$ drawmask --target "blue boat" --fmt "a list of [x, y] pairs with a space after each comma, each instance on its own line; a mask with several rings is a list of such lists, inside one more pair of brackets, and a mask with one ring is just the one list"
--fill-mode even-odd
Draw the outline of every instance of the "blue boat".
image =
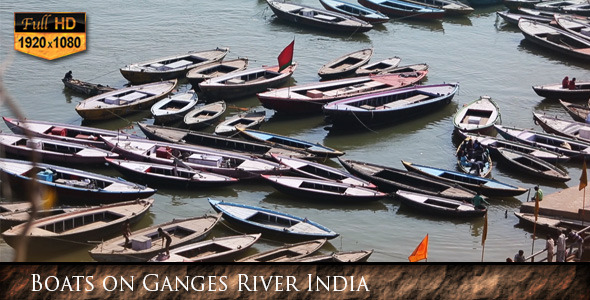
[[320, 0], [320, 3], [328, 10], [337, 12], [352, 16], [370, 23], [384, 23], [390, 20], [389, 17], [379, 12], [360, 5], [338, 0]]
[[442, 19], [445, 14], [444, 10], [437, 8], [429, 7], [424, 5], [397, 0], [357, 0], [361, 5], [376, 10], [389, 16], [432, 20], [433, 19]]
[[528, 191], [526, 189], [501, 182], [496, 180], [490, 179], [455, 171], [420, 165], [408, 162], [402, 161], [402, 163], [407, 170], [449, 182], [456, 183], [470, 189], [489, 197], [511, 197], [520, 195]]
[[223, 218], [232, 225], [242, 228], [250, 232], [262, 233], [265, 238], [269, 237], [280, 240], [299, 241], [303, 241], [321, 239], [332, 239], [338, 237], [339, 234], [317, 223], [307, 219], [276, 211], [259, 207], [221, 201], [208, 198], [209, 203], [213, 207], [215, 211], [223, 213]]
[[263, 142], [275, 146], [281, 146], [283, 147], [301, 149], [307, 151], [320, 157], [335, 157], [343, 155], [345, 153], [332, 148], [317, 144], [272, 133], [243, 128], [238, 128], [239, 132], [246, 138]]

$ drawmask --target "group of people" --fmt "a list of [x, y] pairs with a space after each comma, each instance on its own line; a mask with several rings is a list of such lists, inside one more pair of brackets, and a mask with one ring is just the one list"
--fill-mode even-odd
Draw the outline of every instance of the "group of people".
[[563, 80], [562, 81], [562, 88], [571, 90], [575, 90], [576, 88], [576, 79], [575, 77], [571, 79], [570, 81], [568, 76], [565, 76]]
[[487, 160], [488, 152], [485, 146], [481, 144], [478, 140], [468, 139], [462, 145], [457, 154], [458, 157], [462, 166], [466, 167], [470, 167], [469, 172], [470, 174], [473, 170], [478, 175], [480, 175], [484, 168]]
[[[546, 244], [547, 258], [547, 262], [552, 262], [555, 255], [555, 262], [566, 262], [567, 256], [571, 256], [575, 247], [577, 249], [576, 256], [579, 261], [582, 257], [583, 249], [583, 245], [584, 239], [579, 234], [575, 232], [570, 229], [565, 230], [567, 231], [562, 231], [558, 237], [556, 243], [550, 235], [547, 236]], [[514, 257], [514, 259], [508, 258], [507, 257], [506, 262], [525, 262], [526, 260], [523, 249], [519, 251]], [[566, 242], [570, 242], [571, 246], [569, 252], [566, 257]]]

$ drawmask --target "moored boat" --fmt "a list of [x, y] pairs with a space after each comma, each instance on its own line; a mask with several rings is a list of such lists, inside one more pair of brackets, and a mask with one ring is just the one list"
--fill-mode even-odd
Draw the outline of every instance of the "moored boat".
[[577, 81], [575, 85], [576, 89], [563, 88], [561, 83], [556, 83], [541, 85], [537, 85], [532, 87], [536, 94], [542, 97], [549, 99], [558, 99], [566, 101], [588, 101], [590, 98], [590, 81]]
[[103, 86], [105, 85], [91, 83], [75, 79], [65, 79], [65, 77], [62, 81], [65, 87], [73, 91], [78, 93], [87, 95], [92, 96], [115, 90], [116, 89], [109, 86]]
[[265, 91], [270, 88], [275, 88], [279, 87], [288, 81], [297, 67], [297, 63], [293, 63], [291, 66], [279, 71], [279, 65], [248, 69], [208, 79], [199, 84], [199, 89], [208, 99], [208, 101], [217, 101], [222, 99], [226, 101], [253, 95], [257, 93]]
[[578, 37], [566, 31], [547, 24], [539, 23], [529, 20], [521, 19], [518, 24], [519, 27], [523, 34], [525, 39], [537, 45], [573, 58], [579, 59], [585, 61], [590, 61], [590, 40], [586, 40]]
[[85, 99], [77, 104], [75, 109], [78, 114], [86, 120], [92, 121], [112, 119], [124, 116], [144, 110], [149, 109], [157, 101], [167, 96], [176, 86], [178, 80], [171, 80], [128, 87], [105, 93]]
[[590, 40], [590, 21], [588, 20], [583, 21], [579, 19], [572, 18], [568, 16], [560, 15], [556, 15], [554, 19], [557, 24], [562, 28], [567, 31], [583, 39]]
[[459, 88], [458, 84], [438, 84], [440, 85], [417, 86], [409, 87], [343, 99], [331, 102], [323, 106], [323, 111], [327, 118], [327, 120], [333, 124], [333, 129], [340, 128], [365, 128], [368, 126], [376, 126], [393, 123], [399, 123], [410, 118], [417, 116], [422, 116], [437, 110], [445, 105], [449, 104]]
[[521, 174], [526, 174], [534, 177], [541, 178], [557, 182], [565, 182], [571, 179], [567, 172], [545, 161], [539, 159], [531, 155], [510, 149], [498, 148], [497, 150], [504, 161], [510, 166], [509, 168]]
[[239, 129], [239, 131], [244, 137], [266, 143], [270, 145], [279, 145], [290, 148], [300, 149], [314, 154], [319, 157], [325, 157], [323, 158], [342, 156], [344, 152], [316, 143], [316, 144], [310, 142], [297, 139], [272, 133], [248, 129]]
[[448, 170], [402, 161], [402, 163], [407, 170], [449, 182], [458, 184], [489, 197], [511, 197], [520, 195], [525, 193], [528, 190], [523, 188], [491, 179], [477, 176], [455, 171]]
[[552, 117], [545, 115], [537, 113], [533, 113], [533, 118], [536, 124], [540, 125], [545, 132], [555, 134], [573, 139], [582, 141], [590, 143], [590, 124], [574, 121], [564, 120], [557, 117]]
[[405, 170], [353, 160], [344, 160], [339, 158], [339, 162], [351, 173], [374, 183], [380, 191], [391, 193], [400, 190], [412, 191], [432, 195], [464, 201], [469, 201], [476, 195], [474, 191], [467, 189], [455, 184], [450, 184], [445, 181], [436, 179]]
[[319, 255], [315, 255], [296, 259], [288, 260], [288, 262], [303, 263], [345, 263], [362, 262], [366, 262], [371, 254], [375, 251], [372, 250], [361, 250], [357, 251], [342, 251], [334, 252], [330, 254]]
[[383, 14], [379, 12], [357, 4], [351, 3], [345, 1], [335, 0], [319, 0], [323, 7], [329, 10], [352, 16], [357, 18], [368, 22], [373, 24], [384, 23], [390, 20], [390, 18]]
[[445, 11], [441, 9], [427, 6], [420, 4], [413, 3], [397, 0], [358, 0], [358, 2], [364, 6], [381, 12], [389, 16], [432, 20], [433, 19], [441, 19], [444, 17]]
[[387, 194], [368, 188], [341, 183], [323, 179], [317, 179], [292, 176], [260, 175], [272, 186], [279, 191], [289, 195], [301, 198], [302, 200], [323, 201], [332, 201], [341, 204], [364, 203], [381, 199], [387, 196]]
[[263, 252], [259, 253], [237, 260], [237, 262], [263, 262], [267, 263], [272, 262], [286, 262], [294, 259], [301, 258], [311, 255], [317, 251], [326, 243], [326, 239], [322, 239], [320, 240], [315, 240], [292, 244], [287, 244], [283, 246]]
[[[120, 234], [123, 223], [127, 220], [132, 225], [139, 221], [153, 204], [154, 199], [142, 199], [100, 206], [95, 208], [80, 211], [76, 211], [34, 220], [29, 231], [25, 234], [28, 240], [28, 249], [31, 251], [56, 251], [74, 247], [79, 247], [83, 245], [88, 245], [88, 241], [94, 241]], [[22, 236], [27, 224], [21, 224], [1, 233], [5, 242], [12, 247], [15, 247]]]
[[533, 9], [535, 4], [542, 2], [544, 0], [502, 0], [503, 4], [511, 11], [516, 11], [520, 8], [528, 8]]
[[531, 20], [536, 22], [545, 23], [551, 23], [553, 20], [553, 18], [545, 16], [535, 16], [522, 13], [514, 13], [507, 10], [508, 11], [497, 11], [496, 14], [503, 18], [505, 21], [509, 23], [514, 25], [518, 25], [518, 23], [521, 18]]
[[95, 260], [101, 262], [143, 262], [148, 260], [161, 251], [163, 251], [162, 237], [159, 233], [159, 227], [171, 237], [171, 241], [169, 249], [173, 249], [191, 242], [199, 241], [205, 238], [219, 221], [221, 218], [221, 214], [179, 219], [173, 219], [172, 221], [155, 225], [132, 232], [128, 238], [130, 243], [125, 246], [125, 237], [121, 236], [104, 241], [89, 251], [89, 255]]
[[470, 139], [465, 139], [458, 147], [456, 151], [457, 163], [458, 168], [464, 173], [478, 175], [476, 176], [486, 177], [490, 176], [493, 166], [493, 162], [487, 148], [475, 141], [471, 141]]
[[208, 133], [177, 128], [146, 124], [138, 122], [138, 126], [149, 139], [162, 141], [172, 143], [179, 143], [237, 152], [256, 156], [262, 158], [272, 159], [271, 153], [274, 153], [304, 159], [317, 159], [315, 155], [306, 151], [293, 148], [288, 149], [284, 147], [275, 147], [264, 143], [244, 140], [244, 139], [222, 136]]
[[560, 104], [565, 108], [568, 113], [575, 121], [587, 123], [589, 122], [588, 116], [590, 113], [590, 107], [587, 105], [580, 105], [568, 102], [561, 100], [559, 100]]
[[38, 183], [42, 185], [45, 189], [55, 193], [55, 199], [59, 204], [93, 205], [123, 201], [149, 197], [154, 194], [156, 190], [131, 182], [118, 178], [110, 177], [94, 173], [48, 164], [38, 164], [35, 166], [30, 162], [10, 159], [0, 158], [0, 170], [4, 179], [10, 183], [13, 192], [20, 193], [25, 193], [23, 186], [27, 186], [35, 177]]
[[272, 157], [278, 162], [291, 168], [294, 172], [311, 178], [326, 179], [342, 183], [346, 183], [354, 186], [358, 186], [376, 189], [377, 187], [369, 181], [359, 178], [345, 171], [341, 170], [316, 162], [312, 162], [283, 155], [272, 154]]
[[519, 220], [520, 224], [528, 226], [532, 228], [535, 227], [536, 230], [541, 231], [557, 236], [567, 229], [578, 231], [588, 226], [587, 222], [580, 220], [576, 220], [567, 218], [545, 215], [536, 215], [532, 213], [526, 213], [514, 212], [514, 214]]
[[257, 242], [261, 235], [262, 234], [249, 234], [221, 237], [215, 237], [211, 239], [183, 246], [170, 251], [170, 255], [165, 255], [165, 253], [161, 253], [148, 261], [151, 262], [227, 262], [231, 262], [231, 258], [235, 257], [239, 255], [250, 248], [253, 244]]
[[294, 24], [297, 26], [307, 26], [322, 30], [326, 30], [331, 32], [351, 34], [352, 33], [362, 33], [370, 30], [374, 27], [368, 22], [364, 21], [352, 16], [337, 12], [330, 11], [309, 6], [286, 1], [282, 1], [266, 0], [267, 3], [277, 18], [286, 22]]
[[237, 133], [238, 129], [244, 129], [248, 128], [255, 129], [259, 128], [261, 124], [265, 121], [266, 117], [266, 111], [251, 111], [253, 112], [241, 113], [229, 117], [216, 126], [215, 130], [215, 134], [222, 135], [231, 135]]
[[414, 3], [424, 5], [429, 7], [433, 7], [441, 9], [445, 12], [445, 16], [462, 16], [473, 13], [474, 9], [472, 7], [462, 2], [453, 0], [403, 0], [407, 2]]
[[582, 3], [585, 2], [582, 0], [550, 0], [546, 1], [543, 1], [534, 5], [534, 9], [550, 12], [560, 12], [562, 11], [564, 7], [566, 7]]
[[481, 96], [479, 99], [465, 105], [457, 111], [453, 118], [453, 123], [456, 130], [471, 132], [476, 132], [489, 135], [493, 130], [495, 124], [500, 124], [501, 118], [498, 105], [488, 96]]
[[188, 91], [184, 93], [175, 94], [156, 102], [151, 108], [151, 112], [154, 118], [154, 122], [162, 124], [167, 123], [171, 123], [183, 119], [184, 115], [196, 105], [198, 101], [196, 93], [192, 91]]
[[385, 74], [394, 69], [397, 68], [402, 58], [395, 56], [393, 57], [387, 58], [373, 63], [369, 63], [363, 66], [362, 66], [355, 70], [355, 76], [368, 76], [374, 74]]
[[456, 218], [466, 218], [483, 217], [487, 211], [487, 208], [483, 207], [475, 207], [473, 204], [462, 201], [455, 200], [442, 197], [429, 195], [401, 190], [397, 190], [396, 196], [401, 199], [401, 203], [418, 211], [438, 216]]
[[[0, 232], [2, 232], [27, 221], [31, 218], [31, 204], [28, 200], [24, 202], [0, 202]], [[92, 206], [67, 206], [47, 207], [45, 206], [50, 206], [44, 202], [39, 210], [35, 214], [35, 219], [38, 219], [81, 210], [92, 208], [95, 208]]]
[[349, 75], [354, 74], [357, 69], [362, 66], [368, 63], [373, 53], [373, 48], [368, 48], [352, 52], [344, 55], [329, 62], [325, 64], [319, 69], [318, 74], [322, 79], [333, 79], [345, 77]]
[[41, 160], [48, 163], [95, 165], [103, 163], [105, 158], [119, 158], [118, 154], [99, 148], [51, 139], [36, 137], [30, 139], [26, 136], [0, 133], [0, 144], [6, 154], [24, 159], [30, 159], [35, 151]]
[[221, 60], [229, 53], [229, 48], [216, 48], [216, 49], [201, 51], [192, 51], [185, 54], [177, 55], [155, 59], [143, 62], [128, 65], [120, 69], [121, 74], [129, 81], [134, 84], [147, 83], [184, 77], [189, 70], [198, 66]]
[[223, 175], [185, 167], [176, 165], [166, 165], [149, 162], [143, 162], [113, 159], [107, 159], [107, 163], [125, 176], [143, 184], [150, 184], [150, 186], [170, 187], [171, 186], [189, 188], [201, 188], [215, 186], [224, 186], [238, 182], [238, 179]]
[[223, 101], [218, 101], [216, 102], [210, 103], [196, 108], [187, 113], [184, 117], [183, 121], [189, 128], [200, 129], [205, 128], [212, 125], [220, 119], [223, 114], [226, 110], [226, 103]]
[[425, 70], [391, 74], [385, 74], [341, 79], [312, 83], [285, 88], [276, 89], [257, 94], [259, 100], [265, 108], [272, 109], [279, 113], [292, 114], [301, 114], [318, 113], [322, 111], [322, 106], [329, 102], [345, 98], [378, 92], [391, 90], [415, 84], [424, 78], [429, 71]]
[[223, 218], [232, 225], [249, 232], [261, 232], [265, 238], [269, 238], [283, 240], [297, 240], [299, 241], [321, 239], [332, 239], [338, 237], [339, 234], [322, 225], [308, 219], [265, 208], [241, 204], [208, 199], [209, 203], [213, 207], [215, 211], [223, 213]]
[[190, 84], [192, 85], [193, 89], [198, 90], [198, 84], [205, 80], [212, 78], [217, 77], [231, 73], [241, 71], [247, 68], [248, 64], [248, 58], [239, 58], [232, 60], [227, 60], [219, 61], [196, 67], [192, 69], [187, 72], [186, 77]]

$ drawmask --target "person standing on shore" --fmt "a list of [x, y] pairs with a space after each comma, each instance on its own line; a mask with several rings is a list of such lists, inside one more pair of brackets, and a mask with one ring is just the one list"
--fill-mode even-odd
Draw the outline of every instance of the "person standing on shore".
[[566, 239], [566, 237], [563, 231], [562, 231], [559, 236], [557, 240], [557, 244], [556, 261], [559, 262], [565, 262]]
[[583, 243], [584, 239], [578, 234], [570, 229], [568, 229], [567, 240], [572, 242], [568, 256], [571, 255], [574, 247], [577, 247], [578, 251], [577, 252], [577, 258], [581, 260], [583, 248]]
[[549, 262], [553, 262], [554, 250], [554, 241], [550, 235], [548, 235], [547, 238], [546, 243], [547, 257], [547, 261]]

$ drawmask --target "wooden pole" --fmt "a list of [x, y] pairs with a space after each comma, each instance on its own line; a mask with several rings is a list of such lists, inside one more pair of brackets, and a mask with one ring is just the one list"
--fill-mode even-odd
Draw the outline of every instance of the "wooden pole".
[[482, 251], [481, 262], [483, 262], [485, 249], [485, 242], [482, 246]]
[[[533, 239], [531, 251], [531, 255], [533, 255], [534, 249], [534, 245], [536, 232], [536, 228], [537, 220], [535, 220], [533, 232]], [[531, 259], [531, 262], [534, 262], [534, 255]]]

